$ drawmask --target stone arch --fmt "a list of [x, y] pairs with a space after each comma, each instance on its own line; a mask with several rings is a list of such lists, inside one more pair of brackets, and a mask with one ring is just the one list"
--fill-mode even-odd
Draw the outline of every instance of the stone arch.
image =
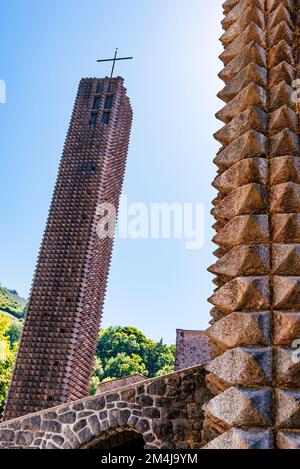
[[203, 424], [203, 416], [202, 405], [212, 397], [206, 386], [205, 379], [206, 374], [203, 366], [198, 366], [159, 377], [150, 379], [83, 399], [74, 401], [9, 421], [0, 424], [0, 448], [85, 449], [88, 445], [109, 437], [119, 432], [132, 431], [142, 436], [145, 442], [145, 449], [198, 449], [205, 443], [202, 436]]
[[[152, 437], [150, 433], [147, 434], [139, 432], [135, 429], [127, 425], [123, 425], [125, 426], [115, 428], [101, 433], [98, 437], [94, 437], [86, 443], [81, 445], [80, 449], [96, 449], [100, 447], [103, 449], [107, 449], [116, 448], [124, 444], [129, 443], [142, 439], [143, 443], [142, 447], [144, 448], [149, 440], [156, 438], [154, 436]], [[115, 444], [109, 444], [105, 445], [106, 442], [110, 443], [112, 439]]]
[[[143, 416], [141, 407], [135, 404], [124, 407], [125, 403], [118, 402], [123, 405], [120, 407], [114, 407], [108, 410], [104, 410], [99, 412], [95, 411], [91, 413], [87, 410], [81, 411], [82, 417], [77, 419], [72, 426], [68, 425], [64, 428], [63, 435], [64, 440], [63, 447], [66, 449], [88, 449], [92, 446], [111, 437], [123, 432], [134, 432], [142, 437], [146, 445], [155, 441], [157, 447], [160, 447], [160, 442], [152, 431], [151, 419]], [[53, 437], [56, 441], [55, 434], [47, 444], [46, 448], [53, 447]], [[98, 397], [95, 401], [99, 401]]]

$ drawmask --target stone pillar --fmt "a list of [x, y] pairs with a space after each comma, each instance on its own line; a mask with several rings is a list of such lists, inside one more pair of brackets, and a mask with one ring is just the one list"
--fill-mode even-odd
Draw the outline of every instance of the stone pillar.
[[225, 31], [221, 38], [225, 49], [220, 58], [225, 65], [219, 77], [226, 83], [219, 96], [226, 104], [216, 116], [225, 124], [214, 136], [223, 145], [214, 161], [219, 171], [213, 185], [219, 191], [212, 212], [216, 220], [214, 242], [220, 247], [215, 253], [218, 260], [209, 270], [216, 275], [217, 288], [209, 301], [214, 305], [209, 333], [214, 359], [208, 366], [208, 385], [215, 396], [205, 407], [206, 423], [214, 440], [207, 446], [213, 448], [300, 448], [300, 363], [295, 360], [293, 341], [300, 338], [300, 196], [299, 117], [293, 99], [293, 80], [297, 77], [299, 33], [298, 28], [299, 2], [292, 0], [227, 0], [224, 4], [225, 17], [222, 24]]

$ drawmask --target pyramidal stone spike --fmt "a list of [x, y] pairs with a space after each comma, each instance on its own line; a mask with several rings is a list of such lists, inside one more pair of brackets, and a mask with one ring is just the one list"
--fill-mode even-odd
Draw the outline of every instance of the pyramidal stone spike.
[[262, 449], [274, 449], [274, 438], [272, 430], [248, 429], [246, 430], [242, 429], [236, 428], [228, 431], [220, 436], [216, 438], [206, 445], [203, 449], [237, 449], [244, 450], [251, 449], [255, 450]]
[[229, 13], [239, 2], [241, 0], [227, 0], [223, 3], [222, 7], [225, 15]]
[[[300, 351], [298, 350], [299, 353], [295, 353], [296, 348], [283, 348], [277, 347], [275, 356], [276, 370], [276, 381], [278, 385], [287, 388], [300, 388]], [[299, 412], [300, 410], [300, 400], [299, 402]]]
[[291, 66], [293, 63], [293, 49], [283, 38], [281, 41], [272, 48], [270, 50], [268, 56], [269, 54], [269, 63], [270, 67], [274, 67], [284, 61], [288, 62]]
[[276, 392], [276, 423], [279, 428], [284, 429], [296, 429], [300, 430], [300, 391], [293, 391], [277, 389]]
[[240, 186], [242, 186], [253, 182], [262, 185], [267, 185], [268, 179], [268, 163], [266, 159], [254, 157], [245, 159], [238, 162], [233, 165], [219, 176], [216, 178], [212, 185], [216, 188], [223, 193], [228, 193], [236, 189]]
[[286, 104], [276, 110], [272, 112], [269, 116], [269, 129], [271, 136], [279, 132], [284, 128], [288, 128], [296, 133], [297, 131], [298, 121], [297, 114], [290, 108]]
[[300, 244], [274, 244], [272, 247], [272, 272], [276, 275], [288, 275], [300, 276]]
[[294, 104], [292, 100], [292, 97], [294, 90], [286, 81], [282, 81], [276, 85], [274, 85], [270, 91], [270, 111], [274, 111], [284, 105], [286, 105], [291, 108], [293, 108]]
[[[294, 0], [280, 0], [280, 3], [285, 6], [285, 7], [289, 12], [293, 12], [295, 7], [294, 2]], [[267, 0], [267, 8], [269, 13], [272, 13], [278, 6], [278, 0]]]
[[273, 241], [277, 243], [287, 243], [300, 242], [300, 214], [294, 213], [289, 214], [284, 212], [283, 214], [279, 214], [273, 215], [271, 220], [272, 224], [272, 229]]
[[289, 156], [283, 156], [274, 158], [270, 162], [270, 184], [275, 185], [288, 182], [292, 182], [300, 184], [300, 161], [299, 157]]
[[240, 187], [233, 191], [222, 200], [211, 212], [216, 219], [229, 219], [239, 215], [261, 213], [266, 209], [267, 194], [265, 188], [258, 184], [253, 183]]
[[265, 29], [265, 18], [263, 12], [256, 7], [253, 3], [252, 5], [247, 8], [239, 17], [236, 22], [231, 25], [225, 32], [220, 39], [224, 47], [228, 47], [228, 45], [238, 37], [247, 27], [251, 22], [253, 22], [258, 25], [261, 29]]
[[227, 145], [231, 143], [246, 132], [253, 129], [263, 133], [267, 131], [267, 114], [259, 108], [255, 106], [251, 106], [251, 107], [241, 113], [236, 117], [229, 123], [224, 126], [224, 127], [214, 134], [215, 139], [219, 141], [223, 145]]
[[298, 155], [300, 150], [299, 145], [299, 141], [298, 137], [296, 133], [288, 129], [285, 129], [270, 138], [270, 157], [283, 156], [289, 154], [294, 155]]
[[226, 349], [245, 346], [266, 346], [270, 345], [270, 329], [271, 325], [270, 320], [270, 312], [255, 312], [251, 313], [247, 312], [236, 312], [224, 317], [210, 327], [207, 332], [212, 341], [217, 342]]
[[273, 213], [280, 212], [278, 213], [284, 212], [288, 213], [300, 211], [300, 185], [293, 182], [288, 182], [273, 186], [271, 192], [270, 208]]
[[274, 276], [273, 281], [273, 304], [274, 308], [278, 309], [282, 309], [293, 310], [295, 306], [299, 304], [300, 298], [300, 277], [296, 276], [295, 277], [289, 276]]
[[261, 348], [255, 348], [236, 348], [227, 351], [213, 360], [210, 364], [206, 365], [206, 370], [213, 374], [215, 374], [230, 386], [238, 386], [253, 387], [266, 386], [270, 384], [272, 379], [272, 349], [267, 347]]
[[271, 30], [275, 27], [281, 22], [284, 21], [288, 26], [292, 28], [294, 26], [293, 25], [290, 13], [287, 8], [286, 8], [282, 2], [279, 2], [279, 4], [277, 8], [272, 12], [270, 14], [268, 18], [268, 26], [269, 30]]
[[300, 335], [300, 312], [282, 312], [276, 311], [274, 314], [274, 344], [278, 346], [280, 345], [285, 346], [289, 346], [295, 341], [299, 339]]
[[269, 73], [269, 84], [271, 91], [275, 85], [283, 81], [285, 81], [287, 84], [292, 85], [292, 83], [295, 77], [295, 69], [289, 63], [284, 60], [277, 65], [277, 66], [272, 68]]
[[252, 41], [256, 43], [262, 47], [266, 47], [266, 43], [264, 31], [255, 23], [252, 21], [248, 26], [244, 32], [237, 36], [235, 40], [231, 42], [229, 46], [225, 49], [219, 57], [222, 62], [226, 65], [238, 55], [242, 49], [246, 46]]
[[[223, 229], [219, 231], [213, 239], [214, 242], [225, 248], [231, 248], [240, 244], [248, 244], [252, 243], [254, 244], [268, 242], [269, 240], [269, 230], [268, 215], [252, 215], [239, 216], [228, 222]], [[299, 238], [300, 236], [300, 219], [299, 221]]]
[[255, 130], [250, 130], [234, 141], [225, 148], [221, 149], [215, 158], [214, 163], [223, 171], [227, 169], [238, 161], [248, 158], [263, 156], [266, 151], [266, 138], [263, 134], [258, 132]]
[[274, 46], [283, 39], [290, 45], [292, 45], [294, 38], [294, 34], [290, 27], [289, 26], [286, 21], [281, 21], [271, 32], [268, 37], [268, 43], [269, 47], [273, 47]]
[[225, 312], [230, 313], [234, 311], [243, 311], [241, 310], [253, 311], [268, 310], [270, 305], [269, 290], [269, 278], [264, 276], [259, 277], [239, 277], [229, 282], [223, 287], [218, 290], [215, 294], [210, 297], [208, 301]]
[[266, 90], [258, 85], [254, 83], [250, 83], [247, 87], [243, 89], [240, 93], [225, 106], [216, 115], [217, 118], [225, 123], [229, 123], [237, 114], [242, 112], [246, 110], [251, 106], [256, 106], [265, 111], [267, 106], [267, 101]]
[[247, 86], [251, 83], [254, 83], [266, 89], [267, 83], [267, 69], [258, 65], [252, 61], [240, 72], [234, 77], [232, 81], [227, 84], [223, 89], [223, 90], [218, 93], [218, 97], [227, 103], [243, 90]]
[[238, 20], [243, 13], [249, 6], [253, 6], [254, 5], [262, 11], [264, 10], [264, 0], [240, 0], [228, 13], [222, 21], [221, 20], [222, 27], [226, 30]]
[[247, 426], [259, 427], [264, 426], [268, 427], [273, 424], [272, 405], [272, 389], [266, 387], [259, 389], [247, 389], [239, 387], [231, 387], [231, 388], [216, 396], [206, 403], [203, 407], [206, 413], [219, 421], [224, 428], [242, 427]]
[[300, 432], [284, 432], [280, 431], [277, 435], [277, 448], [280, 449], [287, 449], [291, 450], [300, 449]]
[[269, 249], [267, 245], [244, 245], [233, 248], [215, 264], [209, 269], [212, 273], [227, 277], [236, 277], [240, 275], [267, 275], [269, 271], [270, 260], [269, 257]]
[[223, 80], [227, 84], [242, 70], [250, 63], [253, 62], [262, 67], [267, 67], [267, 59], [265, 50], [257, 44], [252, 41], [230, 62], [226, 65], [224, 69], [219, 73], [219, 78]]

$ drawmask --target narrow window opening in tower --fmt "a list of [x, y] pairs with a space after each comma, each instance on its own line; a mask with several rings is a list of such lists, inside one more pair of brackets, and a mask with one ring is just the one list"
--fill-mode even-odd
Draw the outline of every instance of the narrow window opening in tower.
[[93, 110], [98, 110], [100, 107], [100, 101], [101, 103], [100, 97], [95, 97], [93, 105]]
[[108, 124], [109, 122], [110, 116], [110, 112], [104, 112], [103, 114], [102, 121], [104, 124]]
[[109, 95], [106, 97], [104, 109], [110, 110], [112, 108], [113, 100], [113, 95]]
[[115, 83], [111, 82], [112, 83], [109, 83], [108, 91], [109, 93], [113, 93], [115, 90]]
[[[90, 109], [94, 104], [101, 107], [107, 95], [108, 79], [81, 79], [77, 95], [62, 159], [62, 169], [59, 173], [33, 285], [31, 298], [25, 320], [25, 339], [20, 346], [12, 380], [5, 405], [4, 420], [8, 420], [65, 402], [73, 400], [75, 396], [84, 398], [89, 395], [89, 382], [93, 372], [93, 360], [87, 360], [88, 355], [93, 357], [96, 349], [99, 326], [103, 308], [113, 242], [100, 242], [94, 224], [82, 223], [81, 218], [85, 213], [90, 221], [97, 215], [99, 205], [103, 200], [115, 204], [121, 193], [121, 185], [124, 175], [132, 118], [132, 109], [121, 78], [113, 79], [118, 89], [118, 99], [114, 101], [112, 110], [103, 111]], [[69, 364], [68, 375], [61, 379], [53, 366], [55, 360], [63, 364], [60, 358], [71, 354], [75, 360]], [[52, 386], [49, 390], [49, 380], [45, 372], [46, 367], [53, 367]], [[86, 305], [87, 314], [77, 314], [82, 304]], [[105, 123], [110, 125], [104, 130], [104, 125], [97, 125], [97, 118]], [[50, 230], [55, 227], [57, 231], [54, 236], [49, 236]], [[55, 349], [55, 356], [47, 351]], [[113, 143], [116, 152], [110, 152]], [[54, 287], [60, 285], [59, 290], [54, 292]], [[103, 95], [96, 96], [96, 90]], [[73, 339], [64, 341], [69, 336]], [[44, 340], [34, 341], [40, 337]], [[41, 394], [40, 389], [46, 390]]]
[[90, 124], [93, 128], [94, 127], [96, 126], [97, 118], [98, 113], [96, 112], [92, 112], [90, 120]]
[[104, 87], [103, 82], [98, 82], [96, 92], [96, 94], [101, 94], [103, 93], [103, 89]]

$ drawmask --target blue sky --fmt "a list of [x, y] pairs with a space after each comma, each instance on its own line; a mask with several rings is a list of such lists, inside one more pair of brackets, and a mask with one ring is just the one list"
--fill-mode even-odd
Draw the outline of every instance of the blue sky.
[[134, 55], [134, 61], [118, 65], [116, 72], [124, 77], [134, 111], [134, 119], [124, 191], [130, 202], [199, 202], [205, 204], [205, 243], [201, 250], [186, 250], [182, 240], [123, 240], [116, 240], [102, 325], [135, 325], [151, 338], [174, 342], [176, 328], [199, 329], [208, 327], [210, 305], [206, 301], [214, 289], [206, 269], [214, 260], [212, 253], [215, 247], [211, 242], [213, 221], [209, 214], [214, 191], [210, 185], [216, 171], [212, 161], [219, 146], [211, 136], [220, 126], [214, 115], [221, 105], [216, 96], [222, 85], [217, 76], [222, 66], [217, 56], [222, 52], [219, 38], [222, 33], [220, 23], [222, 16], [221, 0], [113, 0], [55, 0], [49, 1], [26, 0], [1, 0], [0, 57], [0, 76], [7, 84], [7, 104], [0, 104], [0, 176], [0, 207], [1, 219], [0, 242], [0, 282], [26, 296], [29, 292], [38, 251], [42, 236], [78, 83], [81, 77], [94, 76], [101, 77], [110, 72], [108, 64], [96, 64], [96, 59], [110, 57], [118, 46], [122, 55]]

